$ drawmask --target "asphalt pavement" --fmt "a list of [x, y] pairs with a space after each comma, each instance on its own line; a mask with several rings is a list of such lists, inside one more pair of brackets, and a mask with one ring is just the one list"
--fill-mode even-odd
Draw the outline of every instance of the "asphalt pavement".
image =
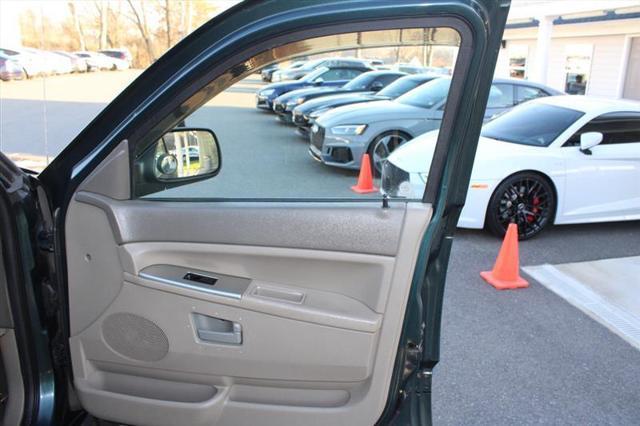
[[[501, 242], [482, 231], [459, 230], [454, 242], [446, 289], [442, 335], [441, 361], [434, 371], [433, 403], [435, 425], [481, 424], [494, 425], [530, 424], [621, 425], [640, 425], [640, 389], [637, 384], [640, 373], [640, 353], [616, 335], [533, 280], [528, 289], [498, 292], [479, 278], [479, 271], [491, 268]], [[180, 196], [281, 196], [353, 196], [348, 187], [355, 182], [356, 173], [328, 168], [314, 161], [307, 153], [307, 142], [293, 132], [292, 128], [277, 122], [273, 115], [255, 109], [253, 93], [261, 84], [254, 79], [242, 83], [221, 94], [190, 118], [187, 123], [213, 128], [222, 144], [223, 170], [215, 179], [180, 188]], [[137, 70], [51, 78], [44, 88], [41, 79], [0, 85], [0, 142], [3, 152], [55, 155], [121, 90], [138, 75]], [[521, 265], [553, 264], [640, 255], [640, 222], [553, 227], [534, 239], [520, 243]], [[46, 152], [44, 141], [45, 127], [47, 136]], [[42, 102], [43, 89], [48, 101]]]

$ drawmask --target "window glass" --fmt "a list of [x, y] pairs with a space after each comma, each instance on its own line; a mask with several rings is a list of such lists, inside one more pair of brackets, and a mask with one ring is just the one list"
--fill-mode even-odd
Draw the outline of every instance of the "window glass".
[[573, 135], [565, 144], [565, 146], [580, 146], [580, 137], [583, 133], [592, 132], [599, 132], [603, 134], [603, 139], [600, 145], [622, 144], [631, 143], [640, 143], [640, 118], [630, 118], [619, 117], [613, 116], [601, 116], [591, 121], [585, 125]]
[[374, 81], [376, 77], [375, 75], [367, 74], [365, 73], [353, 79], [349, 83], [345, 84], [344, 89], [349, 90], [363, 90], [370, 86], [373, 81]]
[[509, 72], [509, 76], [512, 78], [516, 78], [523, 79], [527, 77], [527, 68], [528, 46], [521, 44], [513, 44], [509, 43], [508, 50]]
[[[381, 200], [381, 176], [385, 165], [398, 149], [416, 137], [440, 128], [442, 111], [408, 108], [407, 103], [427, 108], [446, 102], [451, 78], [434, 79], [426, 75], [411, 76], [416, 80], [391, 84], [377, 94], [352, 92], [370, 85], [373, 77], [361, 75], [370, 69], [361, 58], [376, 59], [395, 71], [399, 63], [410, 63], [420, 67], [437, 66], [447, 70], [453, 70], [460, 40], [456, 32], [447, 28], [420, 28], [343, 34], [302, 41], [279, 47], [250, 59], [211, 81], [206, 87], [186, 102], [184, 116], [169, 115], [149, 135], [148, 149], [135, 153], [134, 190], [136, 196], [151, 199], [184, 199], [188, 198], [262, 200], [340, 199]], [[264, 64], [272, 64], [274, 58], [280, 58], [281, 70], [303, 56], [307, 62], [299, 68], [307, 73], [282, 74], [276, 83], [264, 83], [259, 73]], [[363, 192], [354, 190], [364, 163], [368, 166], [373, 185]], [[206, 174], [212, 177], [178, 186], [171, 186], [172, 180], [185, 176], [193, 180]], [[415, 191], [403, 192], [405, 197], [421, 198], [425, 185], [418, 179]], [[148, 179], [145, 174], [149, 168], [164, 179], [160, 184]], [[429, 173], [428, 151], [420, 161], [421, 173]], [[382, 189], [392, 196], [398, 195], [393, 182]], [[438, 54], [430, 54], [425, 41], [438, 47]], [[431, 79], [432, 88], [426, 89], [419, 85]], [[394, 165], [400, 169], [407, 167], [401, 160]], [[188, 143], [174, 135], [186, 135]], [[211, 134], [218, 150], [211, 147]], [[167, 132], [173, 132], [174, 139], [166, 137]], [[236, 70], [246, 70], [246, 74], [238, 75]], [[395, 98], [402, 93], [406, 94], [403, 99]], [[165, 138], [152, 140], [163, 133]]]
[[550, 105], [534, 103], [525, 103], [497, 117], [483, 126], [481, 134], [483, 136], [501, 141], [534, 146], [549, 146], [558, 136], [584, 114], [581, 112], [566, 108]]
[[387, 97], [393, 99], [413, 89], [419, 85], [431, 80], [424, 80], [413, 78], [400, 78], [392, 83], [388, 86], [378, 92], [378, 96], [383, 97]]
[[535, 98], [547, 96], [545, 92], [538, 88], [518, 85], [515, 88], [516, 92], [515, 94], [516, 98], [515, 100], [516, 104], [519, 104]]
[[386, 86], [398, 79], [402, 75], [389, 74], [391, 75], [384, 75], [377, 78], [376, 81], [380, 82], [383, 86]]
[[449, 78], [439, 78], [416, 88], [399, 97], [397, 101], [404, 104], [411, 105], [423, 108], [431, 108], [443, 102], [447, 97], [451, 81]]
[[316, 69], [315, 69], [307, 74], [301, 79], [302, 81], [311, 82], [315, 81], [317, 78], [323, 76], [328, 70], [329, 72], [329, 68], [325, 67], [320, 67]]
[[513, 86], [508, 84], [495, 84], [491, 86], [487, 107], [488, 108], [502, 108], [511, 107], [513, 104]]
[[565, 92], [571, 94], [584, 95], [586, 92], [590, 73], [593, 48], [592, 44], [574, 44], [566, 46], [565, 53]]

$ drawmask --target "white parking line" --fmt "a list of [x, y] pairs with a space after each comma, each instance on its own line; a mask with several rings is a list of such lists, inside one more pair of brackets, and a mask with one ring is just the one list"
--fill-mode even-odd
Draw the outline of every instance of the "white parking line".
[[537, 266], [523, 267], [524, 271], [537, 281], [624, 339], [636, 348], [640, 350], [640, 257], [631, 257], [555, 265], [545, 264]]

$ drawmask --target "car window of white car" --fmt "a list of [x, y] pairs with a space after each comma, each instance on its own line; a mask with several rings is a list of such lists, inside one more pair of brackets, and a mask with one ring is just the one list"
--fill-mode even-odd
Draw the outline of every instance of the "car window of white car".
[[564, 146], [580, 146], [580, 137], [583, 133], [594, 132], [599, 132], [603, 134], [603, 141], [598, 145], [611, 145], [636, 143], [640, 144], [640, 113], [628, 112], [615, 112], [601, 115], [595, 118], [585, 125], [568, 139]]

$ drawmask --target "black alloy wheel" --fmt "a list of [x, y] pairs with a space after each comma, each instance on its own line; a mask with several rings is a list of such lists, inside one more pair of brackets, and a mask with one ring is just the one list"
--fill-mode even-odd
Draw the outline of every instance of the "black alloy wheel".
[[516, 223], [518, 228], [518, 236], [520, 240], [529, 239], [541, 232], [552, 220], [556, 210], [556, 198], [554, 190], [548, 180], [538, 174], [529, 172], [522, 172], [511, 176], [504, 180], [492, 194], [487, 211], [485, 226], [496, 236], [503, 237], [509, 224]]

